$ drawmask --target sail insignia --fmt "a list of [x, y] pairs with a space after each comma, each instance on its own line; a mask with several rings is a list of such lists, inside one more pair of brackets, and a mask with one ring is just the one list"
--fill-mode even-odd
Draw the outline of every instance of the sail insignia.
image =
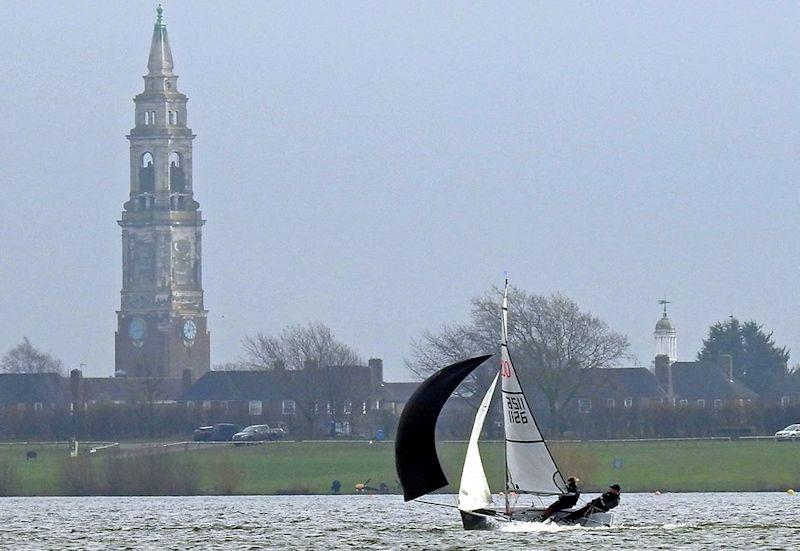
[[442, 369], [421, 383], [404, 407], [398, 425], [395, 446], [395, 461], [399, 480], [403, 489], [405, 501], [409, 501], [446, 486], [448, 482], [443, 472], [437, 456], [435, 440], [435, 427], [440, 412], [448, 398], [468, 375], [492, 355], [483, 355], [453, 364]]

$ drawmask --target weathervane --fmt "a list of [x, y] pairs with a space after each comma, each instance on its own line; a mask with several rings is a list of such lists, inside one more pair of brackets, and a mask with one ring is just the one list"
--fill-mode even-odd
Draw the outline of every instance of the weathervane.
[[663, 313], [664, 317], [667, 317], [667, 304], [670, 304], [672, 301], [667, 300], [666, 297], [660, 300], [657, 302], [663, 306]]

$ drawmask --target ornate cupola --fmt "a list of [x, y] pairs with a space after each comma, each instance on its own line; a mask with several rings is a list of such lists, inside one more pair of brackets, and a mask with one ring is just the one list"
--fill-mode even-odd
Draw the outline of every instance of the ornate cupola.
[[201, 232], [204, 221], [194, 198], [192, 163], [192, 143], [195, 136], [187, 125], [187, 97], [178, 90], [171, 49], [163, 16], [163, 9], [159, 4], [151, 42], [143, 92], [135, 96], [135, 124], [127, 137], [130, 143], [130, 176], [129, 197], [121, 217], [123, 252], [123, 279], [116, 342], [115, 364], [118, 375], [180, 378], [187, 368], [196, 378], [208, 371], [210, 363], [210, 338], [206, 326], [207, 312], [204, 308], [201, 278]]
[[667, 314], [667, 305], [669, 301], [663, 299], [658, 302], [663, 306], [663, 314], [656, 324], [654, 333], [655, 347], [655, 356], [663, 355], [668, 357], [670, 363], [677, 361], [677, 334]]

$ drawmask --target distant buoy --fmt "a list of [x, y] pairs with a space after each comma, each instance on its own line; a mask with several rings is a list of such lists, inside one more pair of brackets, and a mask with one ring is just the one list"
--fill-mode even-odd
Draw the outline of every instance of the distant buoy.
[[654, 495], [661, 495], [661, 492], [657, 490], [654, 493]]
[[790, 495], [795, 495], [795, 490], [790, 488], [786, 490], [786, 493]]

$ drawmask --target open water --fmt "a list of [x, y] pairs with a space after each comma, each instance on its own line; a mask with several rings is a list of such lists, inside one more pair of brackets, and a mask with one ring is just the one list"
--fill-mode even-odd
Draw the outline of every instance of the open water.
[[[621, 505], [616, 509], [618, 526], [610, 528], [561, 527], [518, 524], [511, 530], [463, 532], [456, 510], [417, 503], [405, 504], [399, 496], [178, 497], [74, 498], [0, 498], [0, 549], [395, 549], [399, 550], [516, 549], [648, 549], [800, 549], [800, 494], [770, 493], [627, 494], [623, 493]], [[438, 501], [452, 503], [452, 496], [435, 496]]]

